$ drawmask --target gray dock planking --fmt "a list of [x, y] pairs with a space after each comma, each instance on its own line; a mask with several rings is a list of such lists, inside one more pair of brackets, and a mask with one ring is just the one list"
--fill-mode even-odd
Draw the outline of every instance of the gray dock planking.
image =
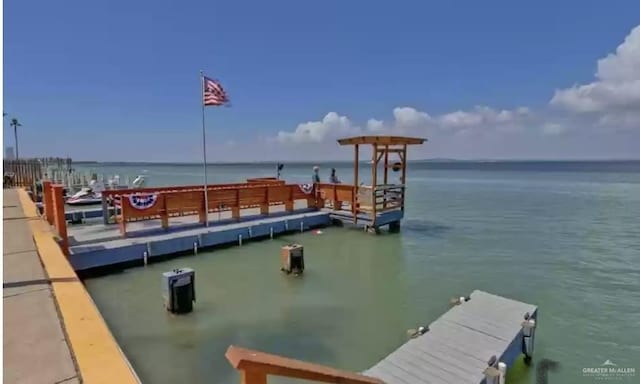
[[427, 333], [410, 340], [372, 367], [363, 373], [369, 376], [378, 378], [387, 383], [408, 384], [476, 384], [483, 383], [485, 379], [484, 371], [491, 356], [495, 356], [510, 367], [522, 351], [522, 323], [525, 313], [529, 313], [533, 319], [537, 314], [537, 307], [532, 305], [476, 290], [470, 295], [470, 300], [455, 306], [429, 325]]

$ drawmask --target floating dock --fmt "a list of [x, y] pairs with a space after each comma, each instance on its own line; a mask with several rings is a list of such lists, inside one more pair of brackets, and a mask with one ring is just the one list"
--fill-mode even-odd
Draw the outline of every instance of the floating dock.
[[476, 290], [467, 298], [458, 298], [451, 309], [427, 327], [422, 327], [413, 334], [411, 339], [372, 367], [362, 373], [350, 372], [261, 352], [232, 346], [227, 351], [226, 356], [233, 367], [240, 371], [243, 384], [265, 384], [269, 375], [334, 383], [375, 384], [505, 384], [507, 370], [522, 353], [527, 361], [532, 357], [537, 313], [537, 306]]
[[487, 377], [488, 362], [494, 355], [496, 364], [500, 362], [510, 367], [519, 355], [524, 352], [523, 323], [526, 314], [528, 319], [536, 319], [538, 307], [476, 290], [470, 296], [469, 301], [462, 301], [428, 326], [425, 333], [410, 340], [371, 368], [362, 373], [365, 375], [381, 379], [386, 383], [412, 384], [431, 383], [454, 384], [479, 384], [484, 382]]
[[197, 221], [197, 217], [190, 216], [173, 219], [173, 225], [166, 231], [160, 227], [159, 220], [129, 223], [129, 233], [126, 238], [121, 236], [117, 226], [98, 223], [91, 225], [69, 226], [69, 260], [75, 270], [79, 271], [137, 261], [142, 264], [162, 256], [186, 252], [197, 252], [202, 248], [231, 244], [240, 244], [253, 239], [273, 237], [284, 233], [301, 232], [331, 224], [329, 214], [312, 209], [300, 209], [290, 212], [276, 212], [267, 216], [259, 214], [259, 210], [247, 210], [239, 220], [232, 220], [228, 214], [222, 215], [220, 220], [210, 221], [208, 226], [203, 226]]
[[[320, 183], [318, 178], [312, 184], [289, 184], [278, 178], [269, 177], [248, 179], [241, 183], [204, 185], [150, 187], [127, 189], [109, 189], [101, 191], [101, 207], [72, 207], [65, 204], [63, 185], [45, 179], [42, 184], [42, 203], [39, 208], [55, 231], [61, 248], [76, 271], [80, 271], [138, 261], [145, 264], [154, 258], [187, 252], [196, 252], [202, 248], [242, 242], [251, 239], [269, 237], [288, 232], [303, 231], [338, 222], [356, 225], [377, 233], [385, 225], [392, 231], [397, 231], [404, 216], [407, 146], [424, 144], [425, 139], [393, 136], [360, 136], [338, 140], [339, 145], [351, 145], [354, 149], [354, 184], [343, 184], [334, 178], [332, 183]], [[371, 185], [359, 183], [359, 152], [361, 146], [370, 146], [372, 150], [372, 164]], [[399, 173], [399, 183], [393, 183], [390, 171]], [[381, 165], [383, 172], [378, 179], [378, 169]], [[390, 161], [392, 156], [397, 156], [396, 162]]]

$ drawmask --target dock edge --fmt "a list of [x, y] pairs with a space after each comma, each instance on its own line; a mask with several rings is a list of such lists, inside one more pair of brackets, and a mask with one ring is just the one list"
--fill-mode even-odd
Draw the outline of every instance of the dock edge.
[[83, 383], [104, 383], [139, 384], [140, 380], [112, 334], [94, 302], [55, 240], [48, 223], [37, 216], [37, 208], [25, 189], [18, 190], [23, 211], [30, 220], [30, 227], [39, 256], [50, 283], [66, 337]]

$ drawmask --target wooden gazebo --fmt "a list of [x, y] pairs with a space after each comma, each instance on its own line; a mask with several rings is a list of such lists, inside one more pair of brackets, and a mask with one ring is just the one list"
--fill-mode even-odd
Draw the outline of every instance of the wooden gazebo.
[[[393, 136], [357, 136], [338, 140], [339, 145], [354, 145], [354, 185], [320, 183], [317, 187], [320, 201], [324, 204], [328, 201], [332, 203], [332, 215], [339, 220], [363, 224], [367, 228], [378, 230], [381, 226], [388, 225], [390, 230], [394, 231], [399, 229], [401, 220], [404, 215], [404, 201], [406, 184], [407, 152], [408, 145], [422, 145], [427, 139], [420, 138]], [[363, 144], [372, 146], [371, 169], [371, 186], [360, 182], [360, 148]], [[390, 181], [389, 173], [390, 169], [402, 173], [397, 183]], [[378, 174], [380, 162], [384, 162], [382, 175]]]

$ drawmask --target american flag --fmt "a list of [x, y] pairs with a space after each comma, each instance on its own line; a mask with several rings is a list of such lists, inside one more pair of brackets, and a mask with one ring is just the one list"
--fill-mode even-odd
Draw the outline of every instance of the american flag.
[[203, 102], [205, 106], [218, 106], [223, 105], [229, 102], [229, 99], [226, 93], [220, 83], [205, 76], [204, 75], [203, 98]]

